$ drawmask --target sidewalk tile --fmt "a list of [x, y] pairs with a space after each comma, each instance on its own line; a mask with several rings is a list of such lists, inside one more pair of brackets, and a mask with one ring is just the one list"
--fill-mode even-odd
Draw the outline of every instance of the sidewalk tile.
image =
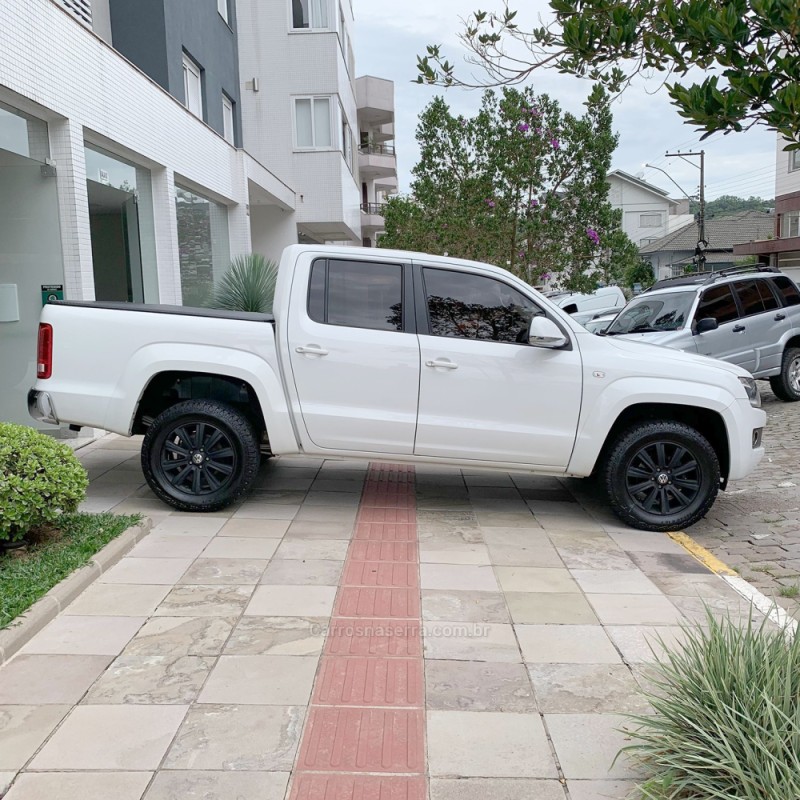
[[163, 655], [158, 656], [122, 655], [111, 664], [90, 689], [84, 701], [87, 705], [123, 704], [166, 705], [185, 705], [194, 702], [215, 662], [213, 657]]
[[292, 523], [286, 533], [283, 541], [314, 540], [344, 540], [348, 541], [353, 537], [354, 520], [346, 522], [333, 522], [319, 521], [297, 520]]
[[381, 619], [364, 617], [356, 619], [332, 619], [325, 646], [325, 653], [332, 656], [356, 656], [399, 657], [422, 656], [422, 644], [420, 623], [416, 620]]
[[525, 666], [516, 663], [456, 661], [452, 660], [428, 660], [425, 665], [426, 691], [426, 708], [433, 710], [457, 710], [511, 712], [534, 712], [538, 709]]
[[0, 770], [16, 772], [21, 769], [71, 709], [70, 705], [15, 705], [0, 706]]
[[520, 651], [511, 624], [450, 622], [443, 621], [426, 625], [424, 640], [425, 659], [457, 660], [489, 662], [510, 662], [517, 663], [521, 661]]
[[[473, 778], [441, 779], [435, 778], [430, 781], [430, 800], [564, 800], [564, 791], [558, 780], [515, 778]], [[620, 800], [625, 795], [621, 795], [615, 800]]]
[[300, 585], [317, 585], [338, 586], [340, 580], [344, 562], [340, 560], [320, 559], [283, 559], [273, 558], [260, 580], [261, 584]]
[[499, 592], [489, 592], [454, 590], [447, 591], [439, 590], [423, 590], [422, 595], [422, 614], [424, 620], [429, 621], [497, 622], [497, 624], [511, 622], [503, 595]]
[[185, 586], [176, 586], [166, 597], [155, 612], [157, 616], [210, 617], [235, 617], [240, 615], [249, 601], [253, 591], [253, 586], [218, 586], [189, 585]]
[[424, 563], [458, 564], [469, 565], [488, 565], [492, 563], [488, 548], [483, 544], [469, 544], [458, 542], [454, 542], [450, 539], [437, 540], [431, 539], [422, 543], [420, 547], [420, 560]]
[[557, 624], [561, 625], [598, 624], [598, 619], [584, 595], [578, 593], [528, 592], [507, 592], [505, 596], [513, 623], [525, 624]]
[[359, 513], [358, 520], [360, 524], [373, 523], [393, 524], [398, 525], [416, 523], [416, 515], [414, 509], [372, 508], [362, 508]]
[[304, 491], [294, 491], [290, 490], [276, 491], [272, 491], [268, 489], [262, 489], [256, 488], [249, 494], [248, 499], [254, 502], [263, 503], [271, 503], [281, 505], [297, 505], [302, 504], [308, 493]]
[[300, 617], [329, 616], [336, 596], [336, 586], [264, 585], [257, 587], [244, 613], [249, 616], [281, 616]]
[[224, 517], [209, 517], [205, 515], [195, 514], [178, 515], [173, 514], [160, 522], [152, 529], [152, 534], [163, 535], [212, 536], [216, 535], [228, 520]]
[[627, 664], [651, 663], [656, 660], [656, 654], [662, 653], [663, 649], [659, 643], [659, 638], [668, 649], [683, 641], [685, 634], [685, 629], [681, 627], [669, 626], [642, 626], [625, 625], [621, 626], [606, 626], [605, 630], [621, 653]]
[[570, 569], [609, 570], [635, 570], [636, 566], [628, 555], [604, 532], [598, 533], [554, 531], [548, 535], [566, 566]]
[[416, 542], [398, 541], [358, 541], [354, 540], [351, 544], [348, 553], [348, 557], [351, 562], [358, 561], [390, 561], [414, 563], [419, 561], [418, 546]]
[[256, 585], [260, 580], [262, 575], [268, 564], [267, 560], [239, 558], [198, 558], [177, 583], [181, 584], [202, 585]]
[[152, 656], [214, 656], [220, 653], [235, 624], [235, 618], [207, 617], [152, 617], [141, 629], [124, 650], [125, 655]]
[[728, 584], [717, 575], [705, 572], [705, 574], [682, 573], [678, 574], [659, 573], [651, 576], [652, 581], [666, 596], [679, 596], [721, 599], [729, 598], [736, 593]]
[[32, 770], [154, 770], [158, 767], [186, 713], [186, 706], [78, 706], [34, 759], [31, 766]]
[[152, 776], [152, 772], [114, 772], [110, 773], [74, 772], [56, 772], [54, 773], [25, 773], [19, 777], [12, 791], [6, 796], [6, 800], [47, 800], [47, 798], [56, 798], [88, 800], [107, 800], [112, 797], [116, 800], [140, 800]]
[[420, 567], [421, 585], [425, 590], [461, 590], [484, 591], [499, 591], [493, 568], [489, 566], [459, 565], [445, 564], [428, 564], [422, 563]]
[[297, 772], [295, 776], [289, 800], [377, 800], [427, 800], [427, 790], [426, 781], [423, 776], [383, 776], [358, 774], [346, 775], [310, 773]]
[[587, 593], [616, 594], [661, 594], [659, 588], [639, 570], [572, 570], [572, 574], [582, 590]]
[[230, 519], [220, 531], [218, 536], [222, 537], [249, 538], [272, 538], [281, 539], [289, 528], [290, 520], [240, 519]]
[[304, 708], [297, 706], [256, 706], [197, 705], [191, 707], [164, 761], [164, 770], [226, 770], [287, 772], [292, 769], [304, 719]]
[[421, 709], [345, 708], [312, 707], [296, 769], [303, 771], [421, 773], [425, 767], [424, 746], [423, 713]]
[[422, 707], [424, 698], [422, 658], [407, 659], [394, 657], [348, 657], [326, 656], [322, 659], [312, 702], [320, 705], [347, 706], [365, 706]]
[[670, 553], [630, 552], [630, 557], [637, 567], [650, 577], [660, 574], [674, 574], [678, 573], [689, 574], [698, 574], [708, 576], [712, 574], [704, 565], [688, 553], [683, 555]]
[[275, 558], [287, 560], [336, 560], [343, 561], [347, 554], [349, 542], [345, 540], [303, 540], [299, 539], [289, 540], [284, 539], [280, 544], [275, 553]]
[[265, 705], [305, 705], [310, 697], [318, 660], [315, 656], [271, 655], [222, 655], [214, 667], [200, 694], [198, 702], [210, 704]]
[[544, 728], [538, 714], [455, 711], [430, 711], [427, 716], [429, 772], [431, 776], [530, 777], [557, 778], [556, 767], [551, 755]]
[[529, 664], [528, 669], [539, 708], [543, 713], [641, 713], [647, 711], [648, 705], [640, 695], [637, 684], [627, 666], [620, 664]]
[[169, 591], [169, 586], [159, 585], [109, 584], [94, 583], [83, 591], [66, 609], [63, 613], [70, 615], [128, 616], [133, 617], [150, 616]]
[[76, 704], [89, 687], [106, 668], [113, 658], [106, 655], [45, 655], [21, 654], [2, 667], [0, 674], [0, 704], [45, 705]]
[[[376, 541], [415, 541], [417, 537], [417, 525], [405, 523], [396, 524], [391, 522], [371, 522], [359, 519], [355, 527], [353, 538], [357, 540]], [[376, 513], [386, 511], [385, 509], [372, 509]]]
[[627, 781], [602, 781], [580, 780], [569, 780], [568, 784], [571, 800], [619, 800], [631, 797], [636, 783]]
[[[564, 568], [564, 563], [556, 550], [550, 542], [545, 540], [528, 541], [525, 545], [497, 543], [487, 538], [489, 552], [492, 563], [498, 566], [525, 566], [559, 568]], [[492, 529], [483, 529], [485, 533]]]
[[619, 532], [611, 531], [609, 535], [623, 550], [631, 552], [670, 553], [682, 555], [687, 553], [681, 545], [669, 538], [668, 534], [639, 531]]
[[40, 654], [110, 655], [116, 657], [141, 627], [147, 617], [94, 616], [62, 615], [57, 617], [38, 633], [23, 649], [23, 653]]
[[157, 584], [172, 585], [177, 582], [192, 563], [192, 558], [147, 558], [125, 557], [107, 572], [100, 576], [97, 583], [150, 584]]
[[683, 621], [683, 616], [667, 598], [660, 594], [656, 595], [624, 594], [588, 594], [587, 598], [594, 608], [601, 622], [608, 625], [678, 625]]
[[[289, 521], [293, 519], [300, 507], [299, 505], [282, 505], [270, 503], [260, 503], [251, 499], [250, 501], [245, 501], [239, 509], [235, 511], [232, 517], [233, 520], [247, 519], [268, 520], [280, 520]], [[296, 488], [291, 486], [286, 486], [285, 488]]]
[[348, 561], [341, 582], [341, 586], [366, 586], [415, 588], [419, 586], [419, 568], [416, 563], [386, 562]]
[[401, 619], [418, 619], [420, 615], [419, 589], [372, 587], [342, 587], [339, 593], [335, 611], [338, 616], [345, 617]]
[[359, 506], [359, 496], [354, 494], [348, 495], [325, 494], [319, 493], [316, 497], [317, 502], [311, 502], [314, 498], [310, 494], [295, 517], [293, 524], [290, 528], [304, 524], [312, 527], [316, 524], [342, 526], [351, 530], [354, 525]]
[[542, 527], [529, 511], [522, 513], [496, 511], [476, 512], [477, 523], [482, 527], [505, 527], [523, 529], [538, 529]]
[[270, 559], [278, 548], [279, 540], [275, 539], [247, 537], [217, 537], [209, 543], [203, 552], [203, 558], [252, 559]]
[[567, 569], [530, 567], [531, 566], [499, 566], [494, 569], [503, 592], [531, 592], [578, 593], [580, 590]]
[[211, 537], [185, 536], [161, 536], [151, 533], [136, 545], [130, 552], [127, 557], [142, 558], [158, 558], [179, 559], [184, 558], [193, 559], [198, 557], [211, 541]]
[[621, 663], [621, 659], [608, 637], [600, 626], [579, 625], [514, 625], [516, 633], [526, 663]]
[[283, 655], [304, 656], [319, 655], [323, 648], [328, 622], [328, 617], [291, 617], [243, 616], [225, 645], [225, 655]]
[[143, 800], [284, 800], [289, 774], [288, 772], [244, 772], [222, 771], [160, 771]]
[[[624, 726], [631, 723], [625, 716], [614, 714], [545, 714], [545, 722], [566, 779], [591, 779], [595, 780], [628, 779], [634, 776], [630, 763], [624, 756], [613, 762], [622, 747], [630, 744], [630, 737], [623, 733]], [[589, 741], [593, 745], [587, 748]]]

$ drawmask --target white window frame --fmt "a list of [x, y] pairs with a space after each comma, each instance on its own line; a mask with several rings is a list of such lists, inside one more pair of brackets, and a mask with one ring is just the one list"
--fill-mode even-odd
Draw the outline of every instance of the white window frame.
[[229, 16], [229, 0], [217, 0], [217, 9], [219, 14], [225, 22], [226, 24], [230, 25]]
[[800, 148], [789, 152], [789, 171], [792, 172], [800, 170]]
[[[203, 119], [203, 97], [202, 70], [184, 51], [183, 56], [183, 74], [185, 97], [185, 105], [190, 112]], [[192, 86], [190, 83], [190, 76], [196, 79], [196, 93], [192, 91]], [[195, 109], [192, 99], [195, 99], [200, 108]]]
[[339, 107], [340, 111], [340, 123], [341, 149], [344, 160], [352, 173], [354, 168], [353, 145], [353, 137], [352, 130], [343, 108], [340, 103]]
[[[663, 227], [663, 214], [659, 212], [641, 212], [639, 215], [639, 228], [659, 228]], [[653, 220], [656, 222], [645, 222], [645, 219]]]
[[[309, 28], [294, 27], [294, 17], [293, 0], [287, 0], [289, 9], [288, 18], [290, 32], [298, 33], [321, 32], [328, 32], [336, 30], [336, 26], [335, 11], [332, 15], [332, 5], [331, 0], [308, 0], [310, 13]], [[327, 18], [325, 25], [321, 25], [316, 17], [319, 11], [315, 13], [315, 8], [323, 10]]]
[[[335, 95], [300, 95], [291, 97], [292, 107], [292, 117], [294, 132], [294, 146], [295, 150], [303, 152], [322, 151], [329, 151], [337, 149], [335, 138], [335, 134], [333, 114]], [[298, 142], [297, 113], [297, 102], [303, 100], [311, 100], [311, 126], [312, 140], [316, 139], [316, 109], [317, 101], [328, 100], [328, 108], [330, 140], [330, 144], [321, 146], [317, 146], [315, 141], [311, 146], [301, 146]]]
[[235, 145], [235, 127], [234, 104], [232, 100], [223, 92], [222, 97], [223, 129], [223, 136], [230, 144]]
[[[789, 238], [794, 238], [800, 236], [800, 210], [786, 212], [781, 215], [780, 234], [780, 239]], [[793, 221], [794, 223], [795, 233], [791, 232]]]

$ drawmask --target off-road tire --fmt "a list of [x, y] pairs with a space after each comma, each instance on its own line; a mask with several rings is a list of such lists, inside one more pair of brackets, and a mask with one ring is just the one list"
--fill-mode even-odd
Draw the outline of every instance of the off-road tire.
[[793, 402], [800, 401], [800, 348], [787, 348], [783, 354], [780, 374], [770, 377], [770, 385], [775, 395], [781, 400], [787, 402]]
[[147, 429], [142, 446], [141, 461], [146, 481], [158, 498], [178, 510], [192, 512], [212, 512], [227, 507], [249, 491], [257, 475], [261, 458], [259, 437], [249, 420], [238, 410], [226, 404], [211, 400], [189, 400], [174, 405], [162, 412]]
[[610, 448], [601, 468], [607, 493], [614, 513], [625, 523], [637, 529], [652, 531], [678, 531], [695, 523], [705, 515], [714, 503], [720, 486], [720, 465], [715, 451], [706, 438], [691, 426], [679, 422], [642, 422], [622, 432]]

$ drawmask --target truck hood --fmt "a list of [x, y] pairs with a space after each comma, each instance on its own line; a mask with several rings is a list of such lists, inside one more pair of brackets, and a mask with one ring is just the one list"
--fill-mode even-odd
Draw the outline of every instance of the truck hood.
[[[647, 372], [653, 375], [673, 377], [684, 377], [691, 380], [699, 380], [702, 376], [708, 379], [713, 374], [723, 374], [735, 377], [751, 377], [750, 373], [740, 367], [721, 360], [672, 349], [666, 346], [652, 344], [632, 336], [618, 337], [602, 337], [607, 344], [627, 357], [635, 359], [640, 363], [642, 372]], [[663, 334], [638, 334], [634, 336], [663, 336]]]

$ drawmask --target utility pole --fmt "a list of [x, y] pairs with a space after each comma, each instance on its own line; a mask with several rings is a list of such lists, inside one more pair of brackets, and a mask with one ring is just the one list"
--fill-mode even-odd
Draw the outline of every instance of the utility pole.
[[705, 252], [708, 245], [705, 235], [705, 205], [704, 180], [705, 176], [704, 161], [705, 152], [702, 149], [700, 152], [674, 153], [666, 153], [665, 157], [679, 157], [691, 164], [697, 168], [697, 164], [689, 160], [689, 157], [699, 157], [700, 161], [699, 170], [700, 170], [699, 201], [700, 205], [698, 219], [698, 240], [694, 255], [697, 263], [698, 272], [704, 271], [706, 260]]

